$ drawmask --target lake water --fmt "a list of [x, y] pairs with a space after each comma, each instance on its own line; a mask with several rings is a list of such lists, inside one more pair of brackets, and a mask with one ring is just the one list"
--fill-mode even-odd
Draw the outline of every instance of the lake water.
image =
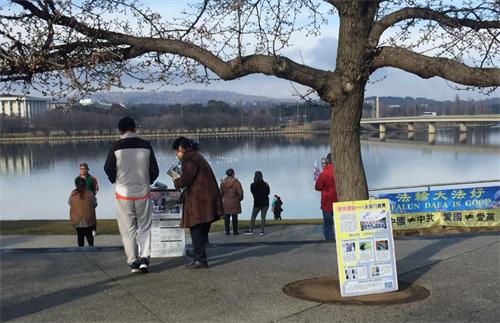
[[[78, 175], [78, 164], [86, 161], [89, 165], [91, 174], [98, 178], [100, 189], [98, 196], [99, 205], [97, 211], [98, 218], [115, 218], [113, 186], [109, 183], [102, 168], [111, 142], [75, 142], [69, 143], [21, 144], [0, 145], [0, 216], [1, 220], [26, 219], [68, 219], [68, 197], [73, 187], [73, 178]], [[386, 143], [368, 139], [371, 135], [363, 134], [362, 153], [369, 188], [376, 188], [437, 183], [490, 180], [500, 178], [500, 127], [492, 128], [469, 128], [465, 143], [461, 143], [457, 129], [438, 130], [435, 146], [427, 144], [427, 136], [425, 132], [415, 134], [415, 140], [409, 141], [406, 133], [388, 133]], [[279, 194], [284, 201], [282, 218], [322, 218], [319, 206], [319, 193], [314, 190], [312, 174], [315, 159], [319, 163], [329, 150], [327, 135], [308, 135], [304, 136], [282, 136], [223, 138], [200, 138], [200, 151], [211, 164], [217, 177], [221, 179], [227, 168], [234, 168], [245, 190], [241, 219], [249, 219], [253, 200], [249, 188], [256, 170], [262, 171], [271, 188], [271, 194]], [[165, 173], [169, 166], [177, 161], [171, 148], [172, 140], [153, 140], [152, 144], [160, 166], [161, 174], [157, 180], [171, 186], [170, 177]]]

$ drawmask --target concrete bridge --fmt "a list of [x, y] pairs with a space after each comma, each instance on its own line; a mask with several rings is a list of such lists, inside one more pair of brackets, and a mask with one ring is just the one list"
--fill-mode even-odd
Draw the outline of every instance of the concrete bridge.
[[[458, 126], [461, 134], [466, 134], [468, 125], [476, 125], [480, 124], [491, 125], [500, 123], [500, 114], [492, 114], [488, 115], [455, 115], [433, 116], [426, 115], [418, 116], [395, 117], [375, 118], [361, 119], [361, 125], [372, 125], [378, 128], [380, 140], [385, 140], [386, 126], [388, 124], [407, 124], [408, 138], [413, 140], [413, 134], [415, 130], [415, 124], [422, 123], [427, 125], [429, 137], [429, 143], [433, 144], [434, 140], [433, 138], [436, 132], [436, 124], [448, 124], [446, 125], [454, 124]], [[461, 136], [464, 141], [466, 136]]]

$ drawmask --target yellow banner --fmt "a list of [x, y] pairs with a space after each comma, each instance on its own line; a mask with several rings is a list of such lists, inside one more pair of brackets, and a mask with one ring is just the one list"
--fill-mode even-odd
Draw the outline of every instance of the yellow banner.
[[460, 211], [428, 212], [417, 213], [391, 214], [393, 230], [401, 230], [427, 228], [438, 226], [461, 227], [493, 227], [500, 226], [500, 208], [495, 209], [475, 210]]

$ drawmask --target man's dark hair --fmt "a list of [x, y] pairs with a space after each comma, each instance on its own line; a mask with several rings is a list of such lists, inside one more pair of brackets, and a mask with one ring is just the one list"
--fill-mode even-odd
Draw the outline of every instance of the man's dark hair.
[[226, 171], [226, 175], [229, 176], [234, 176], [235, 173], [233, 169], [231, 168], [227, 170]]
[[179, 137], [175, 140], [172, 146], [173, 150], [177, 150], [180, 147], [184, 148], [186, 150], [190, 148], [194, 151], [197, 151], [199, 147], [199, 144], [193, 140], [189, 139], [185, 137], [181, 136], [182, 137]]
[[129, 117], [125, 117], [121, 119], [120, 119], [118, 123], [118, 127], [119, 131], [123, 133], [129, 131], [135, 131], [136, 127], [136, 125], [133, 119]]
[[326, 156], [328, 164], [332, 164], [332, 158], [331, 153], [328, 153], [327, 158]]

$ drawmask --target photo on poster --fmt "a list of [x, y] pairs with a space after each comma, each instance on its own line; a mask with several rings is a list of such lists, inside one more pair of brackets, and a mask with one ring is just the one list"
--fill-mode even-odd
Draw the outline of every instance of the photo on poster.
[[392, 274], [392, 265], [390, 264], [373, 264], [370, 271], [371, 273], [371, 277], [378, 277], [391, 276]]
[[372, 210], [361, 214], [360, 221], [361, 231], [364, 231], [380, 229], [387, 229], [387, 220], [388, 216], [387, 212], [384, 208], [383, 210]]
[[390, 256], [389, 249], [389, 244], [387, 239], [383, 239], [381, 240], [375, 240], [375, 251], [376, 259], [379, 260], [389, 260], [391, 255]]
[[343, 241], [343, 249], [344, 253], [355, 252], [355, 242], [353, 241]]
[[359, 266], [355, 267], [349, 267], [344, 269], [345, 277], [346, 280], [367, 279], [367, 274], [366, 267], [364, 266]]
[[358, 271], [357, 268], [348, 268], [344, 270], [345, 272], [345, 279], [348, 280], [354, 280], [356, 279], [358, 275]]
[[167, 205], [166, 192], [151, 192], [151, 199], [153, 206], [153, 214], [165, 214], [167, 209]]
[[373, 241], [371, 240], [360, 240], [359, 243], [359, 249], [360, 261], [365, 262], [373, 261], [374, 260], [373, 247]]
[[354, 261], [356, 261], [356, 242], [354, 241], [343, 241], [342, 244], [343, 260], [347, 262]]

